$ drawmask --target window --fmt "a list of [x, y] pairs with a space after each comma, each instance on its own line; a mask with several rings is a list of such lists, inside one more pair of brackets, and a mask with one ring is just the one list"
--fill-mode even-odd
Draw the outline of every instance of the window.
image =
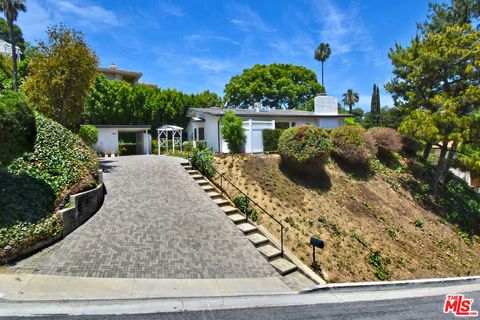
[[275, 128], [278, 129], [288, 129], [289, 127], [289, 122], [275, 122]]
[[202, 140], [202, 142], [205, 138], [204, 137], [204, 128], [198, 128], [198, 140]]
[[290, 125], [290, 127], [295, 127], [296, 126], [296, 122], [291, 122]]

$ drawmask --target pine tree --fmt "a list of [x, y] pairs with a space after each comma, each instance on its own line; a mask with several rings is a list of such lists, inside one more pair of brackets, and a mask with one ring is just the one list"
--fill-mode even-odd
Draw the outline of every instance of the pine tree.
[[371, 124], [373, 126], [378, 125], [379, 115], [380, 112], [379, 107], [377, 104], [379, 104], [379, 98], [377, 97], [378, 93], [378, 88], [376, 84], [373, 84], [373, 89], [371, 101], [371, 108], [370, 112]]
[[381, 110], [380, 101], [379, 87], [377, 86], [376, 85], [376, 90], [375, 99], [376, 97], [375, 104], [376, 109], [375, 116], [376, 116], [375, 121], [375, 125], [380, 125]]

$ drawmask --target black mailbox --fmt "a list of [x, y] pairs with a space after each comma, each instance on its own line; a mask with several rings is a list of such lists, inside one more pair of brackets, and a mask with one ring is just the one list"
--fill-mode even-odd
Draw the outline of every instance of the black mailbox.
[[310, 240], [310, 244], [314, 247], [322, 249], [324, 248], [324, 241], [314, 237], [311, 237]]

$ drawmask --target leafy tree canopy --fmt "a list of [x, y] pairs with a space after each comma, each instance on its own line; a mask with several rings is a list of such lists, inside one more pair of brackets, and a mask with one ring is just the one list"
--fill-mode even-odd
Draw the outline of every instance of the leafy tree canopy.
[[48, 44], [42, 41], [38, 43], [39, 50], [32, 60], [29, 66], [29, 74], [23, 87], [33, 105], [44, 114], [54, 119], [65, 127], [74, 128], [80, 123], [83, 110], [85, 97], [93, 82], [98, 64], [97, 57], [84, 40], [83, 34], [62, 25], [47, 28]]
[[225, 98], [230, 106], [241, 108], [247, 108], [252, 107], [255, 102], [261, 102], [263, 106], [272, 108], [301, 109], [305, 109], [309, 103], [317, 94], [325, 92], [323, 87], [318, 82], [315, 73], [311, 70], [305, 67], [288, 64], [282, 64], [258, 65], [244, 70], [242, 74], [232, 77], [230, 81], [225, 88]]
[[173, 124], [186, 127], [186, 112], [189, 107], [219, 107], [222, 105], [220, 97], [214, 93], [207, 91], [197, 94], [188, 94], [172, 89], [163, 89], [142, 85], [133, 86], [127, 82], [115, 80], [109, 80], [102, 75], [98, 74], [86, 98], [84, 113], [84, 122], [90, 124], [147, 124], [152, 126], [152, 128], [156, 128], [164, 124]]
[[[22, 57], [27, 45], [23, 37], [23, 33], [20, 27], [16, 24], [14, 24], [14, 33], [16, 41], [17, 46], [19, 47], [22, 52]], [[3, 18], [0, 18], [0, 39], [10, 43], [10, 36], [9, 29], [7, 21]]]

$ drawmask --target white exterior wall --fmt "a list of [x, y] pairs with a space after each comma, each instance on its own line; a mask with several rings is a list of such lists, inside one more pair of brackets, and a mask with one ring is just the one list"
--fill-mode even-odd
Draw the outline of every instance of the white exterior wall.
[[210, 148], [215, 152], [225, 152], [223, 151], [218, 150], [218, 122], [220, 119], [220, 117], [218, 117], [206, 114], [205, 117], [204, 132], [206, 145]]
[[98, 140], [96, 144], [94, 146], [95, 150], [99, 152], [110, 152], [114, 153], [118, 152], [118, 129], [110, 128], [98, 128]]
[[335, 118], [331, 117], [333, 118], [320, 118], [317, 125], [318, 127], [326, 129], [334, 129], [345, 125], [344, 120], [345, 122], [344, 118]]

